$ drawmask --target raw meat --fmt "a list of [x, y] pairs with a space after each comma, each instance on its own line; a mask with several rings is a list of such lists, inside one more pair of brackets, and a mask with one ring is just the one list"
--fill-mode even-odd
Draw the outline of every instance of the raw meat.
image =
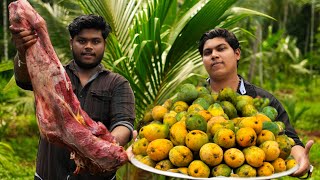
[[92, 173], [98, 173], [115, 170], [127, 162], [128, 158], [124, 148], [116, 143], [115, 139], [107, 129], [101, 122], [95, 122], [81, 109], [80, 104], [76, 96], [73, 92], [71, 83], [52, 46], [48, 33], [45, 20], [38, 14], [26, 0], [19, 0], [9, 4], [9, 18], [11, 25], [28, 29], [34, 29], [38, 36], [38, 41], [26, 51], [26, 62], [32, 85], [36, 102], [36, 113], [39, 129], [42, 136], [52, 143], [62, 144], [69, 148], [72, 153], [71, 157], [74, 159], [77, 166], [75, 173], [78, 173], [81, 168], [88, 170]]

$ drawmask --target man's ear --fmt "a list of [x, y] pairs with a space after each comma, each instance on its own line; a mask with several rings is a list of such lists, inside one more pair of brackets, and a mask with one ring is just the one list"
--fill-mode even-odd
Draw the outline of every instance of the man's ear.
[[73, 39], [71, 37], [69, 41], [70, 48], [72, 51], [72, 45]]
[[237, 57], [237, 61], [239, 61], [241, 56], [241, 52], [240, 48], [237, 48], [235, 51], [235, 53]]

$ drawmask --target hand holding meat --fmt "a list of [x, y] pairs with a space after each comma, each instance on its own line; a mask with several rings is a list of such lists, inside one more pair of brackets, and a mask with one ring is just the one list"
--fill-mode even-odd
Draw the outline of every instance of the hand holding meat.
[[101, 173], [107, 171], [113, 171], [128, 161], [128, 158], [124, 148], [116, 143], [115, 139], [102, 123], [93, 121], [86, 112], [81, 109], [79, 101], [73, 92], [71, 83], [52, 46], [44, 19], [36, 12], [26, 0], [19, 0], [9, 5], [10, 21], [11, 24], [10, 29], [13, 35], [13, 39], [19, 53], [25, 57], [36, 101], [36, 113], [40, 132], [43, 137], [47, 138], [49, 142], [62, 144], [68, 147], [72, 152], [73, 158], [77, 165], [75, 173], [79, 172], [81, 168], [89, 170], [92, 173]]

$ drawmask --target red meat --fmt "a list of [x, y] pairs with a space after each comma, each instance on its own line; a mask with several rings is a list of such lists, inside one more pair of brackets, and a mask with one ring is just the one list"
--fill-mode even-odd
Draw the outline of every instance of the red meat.
[[116, 143], [115, 139], [107, 129], [101, 122], [96, 122], [89, 117], [86, 112], [81, 109], [79, 101], [73, 92], [71, 82], [57, 56], [54, 50], [49, 37], [45, 21], [32, 7], [26, 0], [19, 0], [9, 4], [9, 19], [12, 26], [35, 30], [38, 36], [38, 41], [26, 51], [26, 62], [34, 93], [36, 104], [36, 114], [39, 129], [42, 137], [45, 137], [50, 142], [64, 145], [69, 148], [77, 166], [75, 173], [78, 173], [81, 168], [88, 170], [92, 173], [98, 173], [115, 170], [127, 162], [128, 158], [124, 148]]

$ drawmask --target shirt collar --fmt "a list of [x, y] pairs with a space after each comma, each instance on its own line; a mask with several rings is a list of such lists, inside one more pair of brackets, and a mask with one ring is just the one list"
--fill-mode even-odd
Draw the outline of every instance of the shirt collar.
[[240, 81], [240, 85], [238, 90], [236, 91], [240, 92], [241, 96], [242, 95], [246, 94], [246, 88], [245, 87], [243, 77], [242, 79], [239, 75]]
[[[98, 65], [99, 67], [96, 74], [93, 75], [88, 82], [88, 83], [92, 81], [96, 78], [97, 78], [100, 73], [105, 73], [107, 74], [111, 71], [107, 70], [101, 63]], [[78, 73], [78, 71], [76, 67], [75, 61], [73, 60], [72, 60], [64, 67], [67, 69], [71, 70], [71, 71], [75, 76], [79, 78], [78, 75], [77, 71]], [[73, 90], [75, 90], [75, 88], [73, 85]]]
[[[74, 60], [72, 60], [66, 65], [66, 69], [67, 68], [73, 71], [74, 74], [77, 74], [78, 70], [77, 71], [76, 65]], [[108, 72], [108, 70], [103, 66], [104, 65], [100, 63], [98, 66], [99, 66], [97, 73], [106, 72]]]

